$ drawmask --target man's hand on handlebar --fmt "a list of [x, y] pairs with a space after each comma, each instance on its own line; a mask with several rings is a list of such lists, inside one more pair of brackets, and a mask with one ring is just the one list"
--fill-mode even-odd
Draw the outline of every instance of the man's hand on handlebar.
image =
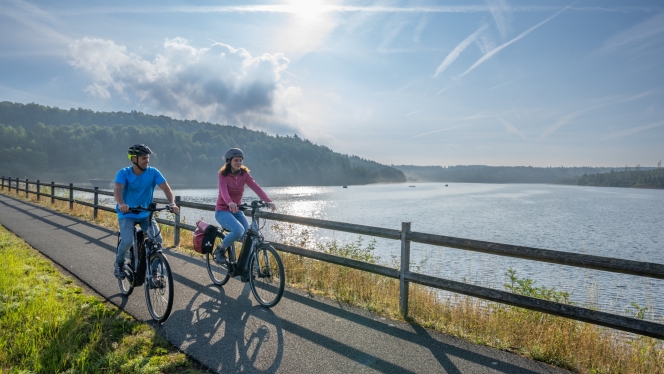
[[179, 214], [180, 211], [178, 206], [174, 204], [170, 204], [169, 207], [171, 212], [175, 214]]
[[119, 210], [123, 213], [128, 213], [130, 209], [128, 205], [126, 204], [123, 204], [119, 205]]

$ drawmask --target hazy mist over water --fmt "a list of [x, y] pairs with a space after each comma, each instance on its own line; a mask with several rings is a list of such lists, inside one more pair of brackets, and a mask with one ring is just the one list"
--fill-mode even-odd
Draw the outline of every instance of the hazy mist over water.
[[[411, 230], [456, 237], [649, 262], [664, 263], [664, 190], [654, 190], [523, 184], [468, 184], [408, 183], [339, 187], [278, 187], [264, 189], [277, 205], [279, 213], [400, 230], [402, 222], [411, 222]], [[412, 268], [420, 266], [419, 272], [499, 289], [507, 282], [506, 271], [512, 267], [520, 278], [526, 277], [537, 281], [536, 285], [570, 291], [575, 302], [622, 314], [632, 302], [649, 307], [648, 316], [654, 309], [656, 318], [662, 318], [664, 303], [658, 296], [664, 291], [664, 281], [653, 279], [496, 256], [461, 250], [411, 243]], [[384, 264], [393, 265], [400, 254], [399, 241], [377, 238], [376, 253]], [[215, 204], [217, 196], [217, 189], [174, 190], [186, 201]], [[313, 228], [308, 229], [321, 243], [336, 240], [344, 243], [357, 240], [358, 235]], [[215, 223], [213, 213], [184, 208], [182, 215], [190, 224], [201, 218]], [[256, 195], [248, 188], [243, 199], [249, 202]], [[267, 238], [277, 240], [274, 235], [265, 230]], [[363, 240], [366, 245], [372, 239], [364, 236]], [[275, 221], [267, 221], [266, 229]]]

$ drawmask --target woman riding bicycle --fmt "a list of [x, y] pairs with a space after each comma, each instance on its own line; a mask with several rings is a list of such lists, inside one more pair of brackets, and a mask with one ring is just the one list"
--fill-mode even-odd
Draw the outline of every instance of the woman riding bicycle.
[[262, 200], [268, 203], [270, 208], [275, 211], [276, 207], [272, 201], [251, 176], [247, 167], [243, 165], [243, 161], [244, 153], [238, 148], [231, 148], [225, 154], [225, 163], [219, 171], [218, 179], [219, 191], [215, 212], [215, 218], [220, 225], [229, 231], [229, 234], [223, 239], [222, 244], [224, 250], [231, 244], [243, 237], [248, 227], [248, 222], [243, 212], [238, 209], [238, 204], [241, 204], [245, 184], [251, 188]]

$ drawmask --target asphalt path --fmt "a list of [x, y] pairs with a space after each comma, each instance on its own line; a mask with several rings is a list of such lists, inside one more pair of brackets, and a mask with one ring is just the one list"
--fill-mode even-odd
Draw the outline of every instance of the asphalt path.
[[287, 287], [279, 304], [268, 310], [254, 300], [248, 284], [232, 278], [223, 288], [213, 285], [208, 277], [204, 262], [197, 257], [172, 250], [164, 250], [174, 274], [175, 293], [173, 310], [168, 320], [160, 325], [154, 324], [147, 310], [143, 288], [138, 286], [128, 298], [121, 294], [113, 270], [117, 239], [115, 231], [0, 193], [0, 223], [93, 290], [137, 319], [151, 324], [164, 338], [213, 372], [280, 373], [443, 373], [569, 373], [563, 370], [510, 353], [478, 345], [403, 322], [386, 319], [363, 310]]

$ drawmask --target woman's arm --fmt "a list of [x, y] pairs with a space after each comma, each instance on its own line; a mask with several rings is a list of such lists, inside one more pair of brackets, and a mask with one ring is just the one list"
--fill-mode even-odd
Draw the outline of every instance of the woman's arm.
[[246, 180], [245, 182], [247, 186], [249, 186], [259, 197], [259, 198], [268, 203], [272, 211], [276, 211], [276, 206], [264, 191], [247, 172]]

